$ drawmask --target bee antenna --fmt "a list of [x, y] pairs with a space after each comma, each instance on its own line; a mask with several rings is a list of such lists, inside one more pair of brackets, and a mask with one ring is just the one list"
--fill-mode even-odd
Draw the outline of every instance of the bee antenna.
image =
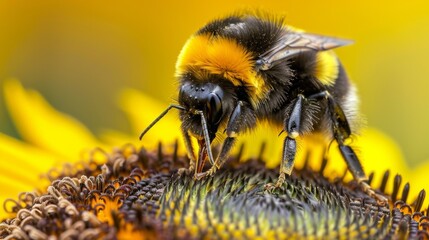
[[148, 127], [140, 134], [139, 139], [140, 141], [146, 133], [161, 119], [168, 113], [168, 111], [172, 109], [173, 108], [183, 111], [187, 109], [186, 108], [180, 105], [173, 104], [169, 104], [171, 105], [165, 109]]

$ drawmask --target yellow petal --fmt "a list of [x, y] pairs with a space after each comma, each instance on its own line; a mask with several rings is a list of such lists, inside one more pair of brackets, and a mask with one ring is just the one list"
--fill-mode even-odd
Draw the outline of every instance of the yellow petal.
[[94, 137], [87, 128], [75, 119], [65, 114], [59, 112], [54, 109], [38, 92], [24, 89], [20, 83], [16, 80], [7, 80], [4, 84], [5, 103], [21, 136], [27, 141], [37, 146], [63, 156], [69, 159], [76, 159], [83, 150], [101, 145]]
[[[357, 139], [358, 142], [360, 157], [366, 173], [374, 172], [375, 174], [374, 183], [377, 187], [380, 183], [383, 175], [386, 170], [390, 170], [392, 176], [399, 174], [405, 176], [409, 174], [409, 169], [398, 145], [389, 137], [376, 129], [367, 129], [362, 132], [362, 136]], [[389, 185], [389, 192], [391, 186]]]
[[61, 159], [60, 156], [42, 150], [8, 136], [0, 132], [0, 158], [3, 163], [1, 170], [6, 166], [4, 165], [14, 166], [27, 170], [35, 171], [39, 173], [43, 173], [51, 168], [61, 161], [61, 160], [65, 162], [65, 159]]
[[25, 191], [31, 191], [35, 189], [42, 189], [47, 186], [48, 182], [46, 178], [41, 179], [41, 175], [45, 174], [53, 167], [59, 163], [57, 156], [33, 147], [27, 144], [0, 133], [0, 160], [1, 164], [0, 171], [0, 219], [6, 216], [2, 205], [4, 200], [8, 198], [12, 198], [16, 199], [19, 193]]
[[264, 147], [261, 158], [266, 162], [267, 167], [272, 168], [278, 166], [280, 163], [281, 156], [285, 134], [278, 136], [281, 130], [276, 128], [265, 122], [260, 122], [254, 130], [248, 132], [243, 134], [238, 137], [238, 141], [232, 153], [232, 154], [236, 154], [238, 152], [241, 145], [244, 144], [242, 159], [255, 158], [259, 157], [261, 153], [262, 147]]
[[122, 146], [126, 144], [130, 143], [137, 146], [139, 143], [138, 137], [137, 135], [133, 136], [131, 136], [122, 132], [116, 131], [117, 130], [112, 130], [108, 129], [110, 130], [103, 130], [98, 136], [101, 141], [111, 146]]
[[[409, 200], [413, 202], [414, 199], [421, 190], [424, 189], [427, 191], [429, 190], [429, 160], [428, 160], [418, 166], [409, 172], [411, 173], [407, 175], [404, 180], [405, 180], [402, 185], [403, 185], [407, 182], [410, 182], [411, 189], [410, 190], [410, 196]], [[425, 199], [425, 201], [422, 208], [424, 209], [428, 207], [429, 203], [429, 198], [427, 195]], [[425, 193], [428, 194], [428, 192]]]

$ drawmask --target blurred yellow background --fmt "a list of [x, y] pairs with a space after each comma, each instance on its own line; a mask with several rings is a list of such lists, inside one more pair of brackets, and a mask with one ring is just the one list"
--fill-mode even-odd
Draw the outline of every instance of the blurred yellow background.
[[[187, 38], [208, 21], [240, 9], [251, 9], [256, 8], [285, 15], [290, 24], [311, 32], [341, 37], [355, 40], [355, 44], [336, 50], [350, 76], [358, 86], [362, 104], [362, 111], [368, 119], [368, 125], [382, 130], [398, 142], [406, 158], [412, 165], [429, 159], [429, 100], [427, 96], [429, 89], [429, 68], [427, 61], [429, 54], [429, 3], [425, 1], [375, 1], [365, 0], [357, 2], [333, 0], [323, 1], [241, 1], [159, 1], [53, 1], [0, 1], [0, 81], [13, 77], [19, 79], [25, 87], [37, 89], [59, 110], [75, 116], [96, 133], [108, 128], [131, 132], [127, 121], [116, 105], [117, 95], [123, 87], [130, 87], [144, 91], [168, 104], [175, 96], [174, 66], [177, 55]], [[0, 131], [18, 137], [0, 97]]]

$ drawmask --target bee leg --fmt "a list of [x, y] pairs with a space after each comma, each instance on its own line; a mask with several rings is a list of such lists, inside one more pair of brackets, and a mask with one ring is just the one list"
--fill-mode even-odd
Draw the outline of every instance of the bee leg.
[[184, 142], [188, 157], [190, 161], [189, 166], [189, 168], [179, 168], [178, 170], [178, 174], [181, 175], [185, 174], [189, 174], [193, 172], [195, 168], [195, 158], [194, 151], [192, 146], [191, 139], [189, 133], [182, 128], [182, 133], [184, 140]]
[[342, 109], [329, 93], [326, 90], [323, 95], [325, 96], [328, 101], [328, 110], [332, 120], [333, 134], [335, 139], [338, 143], [340, 151], [347, 164], [349, 170], [352, 174], [354, 178], [358, 183], [361, 187], [365, 193], [374, 198], [381, 204], [387, 204], [387, 198], [380, 194], [375, 193], [375, 191], [369, 186], [368, 182], [368, 178], [364, 172], [363, 168], [357, 156], [351, 147], [344, 142], [351, 134], [350, 128], [348, 122], [344, 113]]
[[212, 176], [217, 170], [221, 168], [226, 161], [229, 155], [230, 151], [236, 140], [236, 138], [234, 137], [228, 137], [224, 140], [221, 151], [215, 162], [215, 163], [210, 169], [205, 172], [197, 174], [197, 179], [200, 179], [206, 176]]
[[293, 169], [296, 153], [296, 148], [297, 144], [295, 139], [299, 136], [299, 134], [301, 123], [302, 102], [305, 97], [299, 94], [296, 102], [291, 113], [290, 117], [287, 121], [286, 128], [288, 135], [284, 140], [282, 160], [280, 167], [280, 171], [278, 179], [275, 184], [271, 183], [266, 184], [265, 187], [266, 190], [271, 191], [277, 188], [280, 188], [284, 183], [286, 178], [286, 174], [289, 175], [291, 174]]
[[368, 183], [368, 179], [364, 172], [361, 164], [355, 153], [351, 147], [347, 145], [341, 144], [339, 144], [340, 151], [344, 159], [346, 160], [348, 167], [354, 178], [358, 183], [361, 187], [363, 191], [373, 198], [377, 200], [379, 204], [386, 204], [388, 203], [388, 199], [384, 196], [380, 194], [375, 193], [375, 192]]
[[238, 130], [243, 130], [242, 125], [243, 125], [242, 121], [245, 120], [250, 124], [254, 124], [257, 120], [251, 121], [256, 118], [250, 117], [252, 113], [245, 107], [243, 102], [239, 101], [237, 105], [234, 109], [229, 120], [226, 130], [227, 138], [224, 140], [221, 151], [219, 155], [215, 161], [212, 167], [207, 171], [203, 173], [198, 174], [197, 178], [201, 178], [208, 175], [209, 176], [213, 175], [217, 170], [221, 168], [226, 161], [233, 146], [236, 140], [236, 137]]

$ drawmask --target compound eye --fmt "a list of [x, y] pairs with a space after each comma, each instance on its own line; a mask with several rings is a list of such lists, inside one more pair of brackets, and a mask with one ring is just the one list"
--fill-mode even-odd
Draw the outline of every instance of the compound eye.
[[187, 85], [182, 85], [180, 88], [178, 99], [179, 103], [183, 105], [187, 105], [187, 100], [186, 102], [187, 95], [186, 93], [189, 88], [188, 89]]
[[208, 112], [208, 116], [209, 120], [212, 124], [218, 124], [220, 121], [223, 114], [222, 109], [222, 103], [220, 97], [215, 93], [210, 93], [209, 100], [207, 103]]

